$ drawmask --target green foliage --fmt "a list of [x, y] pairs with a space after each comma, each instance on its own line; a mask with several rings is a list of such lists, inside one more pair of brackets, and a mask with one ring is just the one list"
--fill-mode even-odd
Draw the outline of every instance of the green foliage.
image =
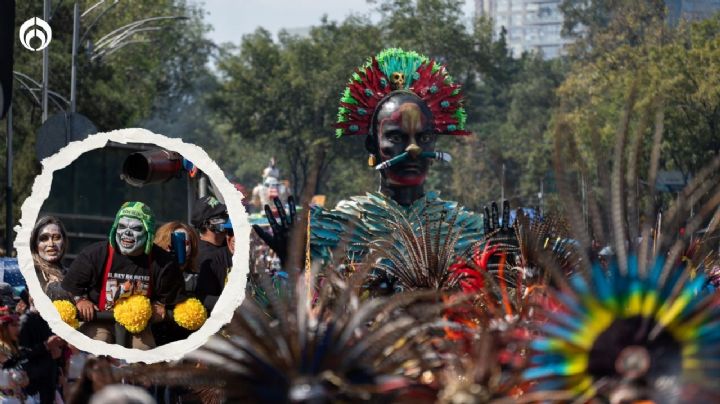
[[[525, 197], [534, 195], [548, 165], [543, 152], [532, 152], [537, 164], [528, 169], [528, 151], [544, 141], [543, 132], [550, 118], [550, 109], [554, 104], [553, 90], [561, 80], [562, 70], [558, 65], [529, 56], [517, 61], [510, 57], [503, 37], [493, 41], [492, 24], [487, 18], [468, 21], [461, 11], [462, 2], [455, 0], [388, 0], [374, 2], [380, 18], [376, 25], [364, 17], [351, 17], [341, 23], [323, 21], [305, 37], [292, 37], [282, 33], [276, 41], [266, 32], [261, 30], [244, 38], [238, 50], [221, 57], [219, 64], [222, 80], [221, 89], [213, 98], [212, 105], [230, 129], [230, 145], [261, 141], [265, 161], [271, 154], [281, 158], [281, 167], [289, 172], [297, 194], [303, 189], [309, 170], [312, 147], [321, 147], [327, 151], [321, 165], [320, 181], [316, 192], [328, 195], [328, 203], [332, 204], [351, 195], [375, 189], [377, 175], [365, 165], [366, 155], [362, 139], [333, 139], [333, 122], [341, 92], [354, 69], [383, 48], [396, 47], [414, 51], [445, 62], [454, 79], [462, 84], [467, 97], [468, 125], [478, 136], [466, 139], [442, 139], [439, 148], [452, 152], [454, 159], [452, 166], [435, 165], [428, 180], [428, 188], [442, 191], [446, 198], [456, 199], [476, 209], [500, 197], [499, 184], [502, 162], [510, 162], [508, 176], [522, 173], [522, 179], [507, 181], [506, 195], [516, 196], [518, 204], [535, 202]], [[233, 173], [242, 178], [257, 175], [263, 165], [239, 166]], [[526, 108], [534, 101], [540, 101], [532, 111], [533, 128], [525, 128]], [[512, 141], [516, 131], [523, 131], [523, 140]]]
[[[203, 21], [202, 11], [184, 0], [161, 0], [152, 2], [138, 1], [120, 2], [100, 18], [88, 33], [78, 52], [78, 98], [77, 111], [87, 116], [102, 131], [141, 125], [153, 116], [170, 115], [172, 109], [190, 105], [195, 101], [189, 96], [199, 80], [214, 80], [207, 70], [206, 65], [214, 45], [204, 37], [209, 28]], [[13, 195], [15, 220], [17, 220], [21, 203], [29, 194], [34, 176], [39, 173], [39, 165], [35, 157], [35, 144], [38, 130], [42, 124], [40, 107], [30, 93], [15, 81], [13, 102], [14, 122], [14, 156]], [[73, 1], [56, 3], [49, 22], [53, 29], [53, 39], [50, 45], [49, 88], [66, 98], [70, 99], [70, 85]], [[91, 49], [95, 49], [103, 36], [124, 25], [151, 16], [185, 16], [186, 20], [161, 21], [151, 24], [162, 29], [140, 33], [131, 38], [134, 42], [99, 60], [90, 60]], [[18, 45], [14, 53], [15, 61], [14, 70], [29, 76], [38, 82], [42, 81], [42, 54], [31, 52]], [[33, 16], [42, 15], [42, 2], [22, 2], [16, 2], [16, 33], [22, 22]], [[82, 20], [81, 35], [87, 29], [100, 13], [102, 6]], [[50, 102], [49, 117], [68, 108], [63, 101], [58, 104]], [[97, 1], [80, 1], [80, 10], [86, 10]], [[0, 163], [5, 167], [5, 149], [3, 145]], [[4, 227], [4, 214], [0, 220], [0, 227]], [[169, 135], [183, 136], [183, 132]], [[4, 199], [4, 186], [0, 195]], [[34, 95], [40, 97], [38, 90]]]
[[[543, 135], [557, 101], [555, 90], [565, 71], [565, 64], [527, 55], [514, 60], [507, 49], [504, 34], [494, 39], [492, 21], [482, 18], [471, 20], [463, 14], [461, 0], [376, 0], [374, 16], [351, 16], [340, 22], [323, 19], [307, 35], [299, 36], [282, 32], [275, 37], [262, 28], [234, 43], [218, 47], [209, 41], [202, 10], [181, 0], [163, 0], [156, 2], [121, 2], [103, 16], [87, 36], [94, 43], [117, 27], [147, 16], [182, 15], [188, 20], [159, 23], [164, 29], [138, 35], [138, 41], [100, 60], [90, 61], [88, 43], [82, 42], [79, 54], [78, 111], [88, 116], [102, 130], [139, 126], [201, 145], [233, 179], [252, 189], [271, 155], [277, 157], [283, 176], [292, 182], [294, 194], [299, 195], [307, 185], [313, 164], [319, 164], [320, 173], [314, 193], [328, 195], [328, 204], [377, 188], [378, 174], [367, 166], [364, 139], [352, 137], [335, 138], [334, 124], [341, 92], [355, 68], [386, 47], [399, 47], [415, 51], [446, 63], [454, 81], [461, 83], [466, 96], [467, 126], [477, 135], [461, 139], [448, 137], [440, 140], [439, 149], [451, 152], [454, 158], [452, 165], [434, 165], [427, 187], [477, 210], [499, 197], [503, 162], [506, 168], [504, 195], [515, 198], [514, 205], [535, 205], [538, 186], [549, 170], [548, 137]], [[15, 88], [16, 210], [27, 194], [38, 165], [34, 157], [34, 138], [40, 123], [40, 111], [26, 91]], [[53, 17], [54, 38], [51, 47], [51, 88], [69, 98], [70, 52], [72, 5], [60, 3]], [[41, 55], [16, 49], [16, 69], [40, 80]], [[18, 22], [41, 13], [38, 4], [18, 3]], [[207, 67], [214, 57], [214, 70]], [[92, 2], [83, 2], [82, 11]], [[53, 106], [51, 114], [61, 109]]]
[[[331, 177], [349, 175], [352, 170], [359, 173], [365, 158], [347, 151], [346, 143], [334, 142], [334, 126], [340, 93], [348, 76], [364, 59], [361, 55], [369, 55], [379, 50], [373, 39], [378, 35], [377, 28], [363, 18], [351, 18], [340, 24], [323, 20], [320, 26], [313, 28], [307, 38], [281, 33], [277, 42], [265, 31], [261, 29], [243, 39], [238, 52], [230, 52], [219, 60], [218, 67], [223, 80], [219, 91], [211, 98], [211, 105], [219, 114], [220, 121], [228, 123], [228, 147], [240, 161], [248, 154], [247, 143], [256, 145], [255, 151], [262, 156], [262, 165], [230, 167], [231, 172], [242, 178], [248, 178], [246, 170], [250, 170], [254, 176], [253, 181], [259, 181], [259, 173], [270, 156], [276, 156], [284, 173], [288, 174], [296, 194], [300, 194], [308, 179], [313, 164], [320, 164], [321, 169], [318, 193], [326, 192], [322, 185], [333, 183]], [[320, 161], [313, 161], [317, 149], [328, 150]], [[329, 170], [332, 164], [347, 171]]]
[[638, 0], [634, 1], [618, 0], [562, 0], [559, 8], [564, 13], [563, 28], [563, 35], [574, 37], [578, 40], [573, 47], [573, 55], [578, 58], [591, 58], [595, 55], [601, 55], [623, 46], [635, 47], [644, 42], [647, 32], [667, 19], [668, 13], [664, 0]]
[[564, 103], [564, 108], [561, 114], [564, 121], [571, 124], [582, 143], [590, 144], [596, 130], [605, 151], [612, 142], [623, 104], [631, 87], [636, 86], [639, 90], [637, 110], [650, 107], [654, 99], [660, 97], [665, 107], [665, 148], [672, 163], [666, 160], [667, 164], [688, 173], [694, 172], [707, 161], [707, 156], [720, 150], [718, 146], [719, 91], [717, 73], [720, 68], [720, 54], [718, 50], [720, 39], [717, 29], [720, 19], [716, 17], [699, 23], [681, 25], [674, 30], [658, 22], [639, 46], [623, 46], [614, 51], [598, 57], [595, 61], [576, 64], [559, 91]]
[[[515, 60], [509, 53], [503, 31], [496, 38], [491, 20], [463, 16], [461, 0], [374, 0], [373, 16], [351, 16], [340, 22], [323, 19], [305, 35], [273, 34], [261, 29], [221, 48], [209, 41], [202, 10], [182, 0], [163, 0], [155, 2], [120, 2], [99, 20], [80, 47], [78, 66], [78, 111], [88, 116], [102, 130], [139, 126], [201, 145], [233, 179], [252, 189], [271, 155], [277, 157], [284, 176], [292, 182], [296, 196], [304, 191], [315, 163], [321, 168], [314, 192], [327, 195], [329, 205], [349, 196], [376, 189], [378, 174], [368, 167], [363, 138], [347, 137], [335, 139], [334, 124], [341, 92], [355, 68], [386, 47], [402, 47], [443, 61], [466, 95], [467, 127], [476, 134], [468, 138], [442, 138], [437, 147], [453, 155], [452, 165], [435, 164], [426, 186], [477, 211], [503, 193], [516, 206], [536, 206], [541, 185], [546, 194], [554, 189], [551, 165], [553, 134], [561, 127], [572, 133], [590, 179], [601, 181], [610, 161], [613, 142], [630, 88], [637, 89], [630, 127], [646, 140], [652, 132], [651, 118], [660, 105], [665, 106], [662, 168], [679, 169], [690, 175], [720, 150], [720, 53], [719, 48], [720, 16], [700, 23], [667, 25], [668, 12], [661, 0], [630, 2], [615, 0], [563, 1], [561, 7], [566, 16], [565, 32], [580, 38], [568, 58], [550, 61], [529, 53]], [[15, 216], [39, 167], [34, 155], [36, 133], [41, 124], [39, 108], [30, 92], [15, 86], [15, 156], [14, 174]], [[72, 4], [59, 3], [53, 15], [54, 36], [50, 54], [50, 88], [69, 99]], [[114, 29], [140, 18], [171, 15], [186, 16], [187, 20], [158, 22], [163, 29], [139, 34], [136, 42], [99, 60], [90, 60], [90, 53], [101, 37]], [[17, 47], [15, 70], [41, 80], [41, 56]], [[39, 4], [19, 1], [17, 23], [42, 12]], [[51, 115], [66, 107], [51, 104]], [[86, 28], [99, 10], [82, 23]], [[83, 10], [95, 2], [84, 1]], [[214, 57], [214, 69], [207, 67]]]
[[[606, 179], [611, 160], [630, 156], [614, 156], [612, 151], [617, 135], [622, 132], [621, 119], [625, 113], [630, 113], [628, 141], [637, 141], [642, 150], [638, 164], [641, 181], [648, 180], [641, 175], [646, 171], [656, 112], [664, 111], [661, 169], [682, 171], [686, 178], [693, 175], [720, 151], [720, 89], [718, 80], [720, 69], [720, 15], [698, 22], [669, 25], [664, 17], [664, 10], [653, 9], [653, 2], [642, 2], [646, 7], [638, 5], [621, 15], [614, 13], [605, 27], [598, 24], [592, 28], [595, 47], [588, 48], [583, 56], [574, 60], [570, 71], [557, 92], [562, 104], [553, 117], [554, 127], [572, 134], [578, 145], [579, 160], [586, 166], [586, 180], [599, 185], [596, 194], [601, 199], [609, 187]], [[633, 40], [628, 40], [628, 32], [634, 33]]]

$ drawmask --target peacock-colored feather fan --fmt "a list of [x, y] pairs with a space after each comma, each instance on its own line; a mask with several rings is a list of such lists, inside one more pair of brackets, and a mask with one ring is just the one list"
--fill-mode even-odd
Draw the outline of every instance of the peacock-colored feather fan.
[[[647, 106], [657, 117], [651, 144], [642, 125], [629, 125], [635, 114], [633, 99], [636, 88], [631, 87], [618, 127], [611, 159], [605, 154], [596, 154], [594, 163], [580, 157], [578, 140], [567, 126], [559, 125], [556, 132], [554, 160], [558, 189], [563, 198], [563, 209], [576, 247], [570, 269], [537, 254], [544, 270], [552, 275], [553, 287], [548, 289], [549, 298], [541, 308], [544, 321], [537, 324], [537, 336], [532, 343], [531, 366], [523, 373], [526, 379], [535, 383], [534, 392], [541, 402], [554, 394], [565, 402], [632, 402], [677, 403], [720, 400], [717, 378], [720, 367], [720, 313], [716, 293], [709, 288], [702, 264], [704, 257], [717, 255], [717, 245], [707, 234], [714, 234], [720, 219], [720, 179], [716, 174], [720, 164], [720, 156], [713, 158], [671, 202], [664, 202], [654, 186], [639, 187], [640, 180], [655, 185], [660, 163], [664, 107], [661, 102]], [[654, 151], [647, 160], [648, 173], [640, 174], [638, 161], [645, 147]], [[572, 178], [579, 173], [589, 184], [580, 190], [573, 185]], [[704, 226], [706, 234], [698, 244], [694, 234]], [[591, 169], [592, 164], [600, 168], [595, 173]]]
[[624, 274], [614, 260], [606, 270], [599, 264], [593, 265], [589, 281], [579, 274], [570, 279], [566, 289], [556, 292], [553, 297], [558, 307], [548, 315], [548, 322], [541, 326], [540, 336], [530, 343], [534, 351], [532, 365], [524, 374], [526, 379], [538, 381], [542, 390], [566, 390], [578, 398], [589, 399], [608, 387], [615, 387], [620, 381], [637, 382], [645, 386], [651, 399], [656, 402], [681, 402], [686, 399], [682, 387], [686, 381], [701, 385], [710, 381], [720, 360], [720, 308], [710, 306], [715, 297], [702, 293], [706, 279], [702, 274], [690, 280], [681, 266], [668, 273], [663, 271], [665, 261], [659, 257], [644, 276], [639, 273], [637, 260], [633, 255], [627, 264], [628, 271]]

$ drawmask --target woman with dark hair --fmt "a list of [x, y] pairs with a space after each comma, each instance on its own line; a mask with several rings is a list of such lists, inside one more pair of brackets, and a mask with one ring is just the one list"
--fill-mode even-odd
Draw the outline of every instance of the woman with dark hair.
[[67, 400], [67, 404], [87, 404], [92, 396], [103, 388], [116, 382], [115, 378], [113, 375], [111, 365], [108, 359], [104, 357], [91, 357], [86, 360], [81, 376], [76, 382]]
[[66, 231], [61, 221], [57, 218], [53, 216], [45, 216], [38, 220], [31, 234], [31, 241], [30, 246], [34, 262], [37, 275], [43, 291], [47, 291], [48, 285], [52, 283], [60, 283], [62, 280], [66, 271], [62, 264], [62, 260], [68, 248], [68, 241]]

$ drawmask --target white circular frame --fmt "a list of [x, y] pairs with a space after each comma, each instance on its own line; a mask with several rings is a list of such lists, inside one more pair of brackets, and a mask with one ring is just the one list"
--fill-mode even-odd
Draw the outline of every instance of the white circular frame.
[[[186, 143], [177, 138], [170, 138], [139, 128], [130, 128], [92, 135], [81, 141], [72, 142], [53, 155], [42, 160], [42, 173], [35, 178], [31, 195], [23, 202], [20, 226], [14, 227], [17, 235], [14, 245], [17, 251], [20, 268], [36, 306], [42, 316], [49, 324], [54, 333], [79, 349], [97, 355], [108, 355], [132, 363], [136, 362], [153, 363], [177, 360], [206, 343], [210, 336], [218, 332], [222, 326], [230, 322], [234, 312], [244, 298], [249, 262], [250, 223], [242, 203], [243, 196], [229, 181], [222, 171], [203, 149], [195, 145]], [[50, 193], [54, 172], [68, 166], [84, 153], [105, 147], [109, 141], [125, 144], [130, 143], [152, 144], [179, 153], [210, 177], [225, 201], [235, 232], [236, 248], [232, 258], [233, 268], [228, 277], [228, 281], [211, 314], [203, 326], [184, 340], [177, 341], [148, 350], [133, 349], [92, 339], [64, 323], [48, 296], [43, 292], [36, 274], [29, 244], [32, 230], [37, 220], [41, 208]]]

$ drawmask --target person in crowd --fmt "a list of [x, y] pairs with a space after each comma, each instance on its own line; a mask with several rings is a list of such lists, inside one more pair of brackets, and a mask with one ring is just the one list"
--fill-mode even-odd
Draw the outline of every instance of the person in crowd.
[[27, 374], [29, 383], [24, 390], [26, 395], [37, 397], [40, 403], [54, 403], [56, 398], [60, 371], [57, 360], [61, 359], [65, 341], [53, 334], [48, 324], [40, 315], [33, 303], [32, 299], [25, 289], [21, 295], [21, 299], [25, 307], [24, 312], [20, 318], [19, 335], [19, 363]]
[[53, 216], [46, 216], [39, 219], [35, 225], [31, 234], [31, 238], [30, 247], [37, 275], [44, 292], [49, 284], [54, 283], [60, 283], [66, 271], [62, 263], [63, 258], [68, 248], [68, 243], [67, 234], [63, 224], [59, 219]]
[[[185, 261], [180, 266], [185, 282], [185, 295], [194, 297], [196, 288], [199, 271], [197, 264], [199, 238], [196, 232], [188, 225], [178, 221], [174, 221], [165, 224], [158, 229], [155, 235], [154, 241], [155, 245], [168, 252], [172, 251], [172, 237], [173, 233], [183, 233], [185, 238]], [[152, 325], [152, 329], [156, 344], [161, 345], [171, 342], [187, 338], [192, 332], [181, 327], [177, 323], [170, 321], [164, 321]]]
[[168, 252], [172, 251], [172, 233], [183, 233], [185, 238], [185, 261], [180, 266], [185, 282], [185, 291], [192, 294], [195, 292], [199, 270], [198, 259], [198, 248], [200, 241], [197, 232], [188, 225], [178, 221], [172, 221], [161, 226], [157, 231], [154, 238], [154, 243], [159, 247]]
[[68, 397], [67, 404], [87, 404], [95, 393], [99, 392], [104, 388], [116, 382], [110, 362], [107, 357], [101, 357], [89, 356], [83, 367], [81, 375], [73, 387], [71, 392]]
[[9, 307], [4, 306], [0, 308], [0, 365], [2, 365], [2, 370], [0, 370], [0, 402], [7, 403], [21, 403], [26, 399], [22, 389], [27, 386], [28, 382], [27, 373], [16, 365], [11, 365], [11, 363], [17, 364], [19, 353], [19, 318], [13, 313]]
[[110, 385], [104, 388], [92, 397], [89, 404], [155, 404], [156, 402], [150, 394], [145, 390], [137, 386], [114, 384], [116, 385]]
[[206, 196], [197, 200], [193, 208], [191, 222], [194, 227], [197, 228], [200, 235], [200, 241], [198, 247], [198, 256], [197, 258], [198, 268], [202, 268], [203, 265], [212, 258], [217, 251], [226, 250], [226, 234], [224, 226], [228, 219], [227, 207], [212, 196]]
[[74, 390], [75, 387], [81, 379], [82, 379], [85, 365], [89, 357], [94, 356], [86, 352], [80, 350], [76, 347], [69, 344], [68, 345], [66, 365], [63, 370], [65, 375], [65, 384], [63, 387], [64, 396], [66, 400]]
[[13, 287], [9, 284], [5, 282], [0, 282], [0, 306], [4, 306], [8, 307], [11, 312], [14, 312], [19, 298], [15, 294]]
[[227, 282], [227, 278], [232, 267], [232, 257], [235, 247], [234, 232], [232, 227], [232, 223], [229, 221], [224, 224], [224, 229], [226, 236], [226, 242], [227, 248], [218, 251], [207, 261], [201, 266], [198, 278], [197, 291], [197, 295], [200, 300], [205, 306], [209, 313], [212, 311]]
[[[91, 338], [110, 343], [124, 342], [124, 335], [116, 335], [117, 328], [112, 320], [100, 319], [96, 318], [96, 312], [108, 312], [122, 299], [137, 295], [142, 295], [148, 298], [152, 305], [153, 316], [150, 322], [162, 321], [165, 316], [165, 306], [175, 304], [184, 294], [184, 282], [175, 256], [154, 245], [155, 219], [152, 210], [142, 202], [125, 202], [118, 211], [109, 234], [109, 240], [92, 244], [81, 251], [70, 267], [62, 283], [62, 287], [72, 295], [80, 317], [83, 322], [79, 330]], [[136, 349], [151, 349], [156, 345], [149, 326], [131, 335], [131, 341], [127, 344]]]

